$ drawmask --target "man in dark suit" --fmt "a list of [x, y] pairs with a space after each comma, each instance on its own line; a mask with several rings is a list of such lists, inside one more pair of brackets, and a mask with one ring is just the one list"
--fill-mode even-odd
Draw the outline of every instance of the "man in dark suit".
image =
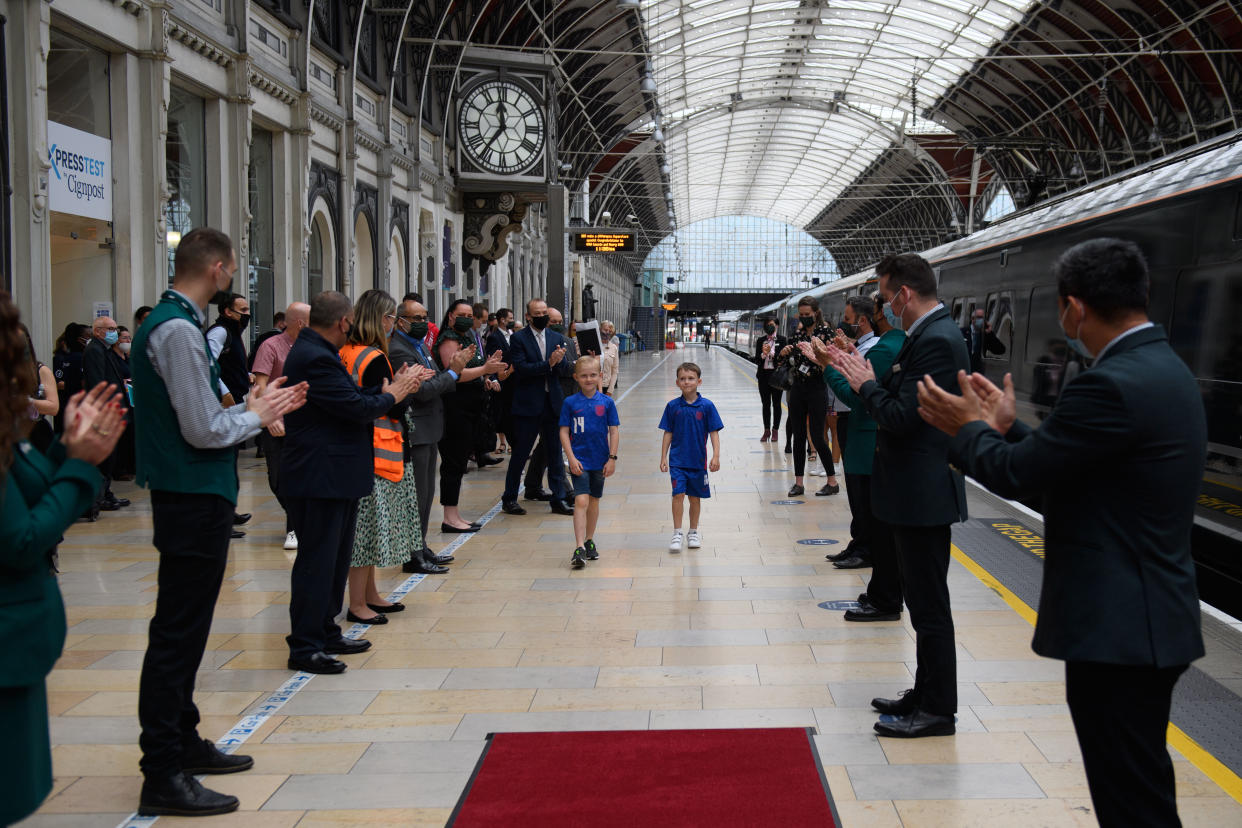
[[[429, 517], [434, 494], [438, 443], [444, 432], [444, 406], [442, 397], [455, 391], [458, 378], [472, 355], [462, 348], [453, 357], [446, 371], [439, 371], [424, 343], [429, 324], [428, 314], [421, 302], [408, 298], [401, 303], [390, 343], [389, 357], [394, 369], [406, 364], [426, 367], [437, 372], [436, 376], [423, 382], [413, 396], [406, 415], [411, 428], [407, 432], [406, 458], [413, 468], [423, 539], [427, 537]], [[403, 571], [410, 573], [442, 574], [448, 571], [443, 565], [454, 560], [453, 555], [438, 555], [427, 547], [424, 540], [422, 551], [403, 566]]]
[[953, 436], [949, 457], [970, 475], [1005, 498], [1042, 495], [1048, 545], [1033, 648], [1039, 655], [1066, 660], [1066, 691], [1098, 820], [1102, 826], [1178, 826], [1173, 767], [1165, 745], [1173, 686], [1192, 660], [1204, 655], [1195, 572], [1190, 543], [1195, 506], [1206, 455], [1206, 418], [1195, 378], [1172, 349], [1163, 329], [1147, 320], [1148, 278], [1144, 256], [1133, 242], [1099, 238], [1070, 248], [1055, 264], [1061, 324], [1071, 347], [1096, 362], [1064, 386], [1053, 410], [1037, 429], [1017, 421], [1012, 377], [1006, 375], [1003, 391], [981, 376], [959, 377], [961, 397], [924, 384], [919, 396], [923, 418]]
[[991, 325], [985, 321], [985, 312], [983, 308], [976, 308], [973, 313], [970, 325], [960, 329], [969, 354], [972, 373], [982, 373], [984, 369], [984, 358], [985, 354], [1000, 355], [1006, 354], [1006, 346], [993, 331]]
[[928, 262], [914, 253], [886, 257], [876, 268], [886, 319], [907, 332], [907, 340], [888, 370], [877, 381], [871, 363], [853, 353], [832, 349], [832, 360], [878, 425], [877, 446], [872, 475], [872, 511], [877, 518], [891, 526], [906, 605], [916, 632], [917, 668], [914, 688], [898, 699], [873, 699], [872, 706], [884, 716], [874, 727], [882, 736], [915, 737], [954, 734], [957, 703], [955, 638], [947, 581], [952, 523], [967, 519], [963, 478], [947, 464], [948, 437], [919, 418], [917, 395], [919, 378], [930, 375], [943, 388], [956, 388], [957, 371], [968, 369], [969, 361], [959, 328], [937, 297], [935, 276]]
[[551, 510], [556, 513], [572, 515], [573, 510], [565, 505], [566, 494], [558, 429], [558, 424], [563, 395], [558, 379], [558, 367], [564, 359], [568, 344], [562, 335], [548, 329], [550, 315], [543, 299], [532, 299], [526, 304], [528, 325], [511, 338], [509, 354], [515, 373], [516, 381], [511, 411], [513, 422], [513, 451], [507, 472], [502, 508], [507, 514], [524, 515], [526, 510], [516, 502], [523, 468], [537, 437], [541, 439], [546, 451], [548, 476], [551, 489]]
[[761, 442], [778, 440], [782, 415], [781, 398], [784, 390], [770, 386], [771, 378], [775, 371], [777, 355], [787, 343], [785, 338], [779, 334], [777, 324], [773, 318], [763, 322], [763, 334], [757, 337], [755, 343], [755, 353], [752, 361], [756, 364], [756, 379], [759, 391], [763, 416], [764, 431], [761, 437]]
[[[93, 388], [101, 382], [115, 384], [119, 390], [126, 387], [129, 373], [122, 357], [116, 353], [113, 346], [119, 341], [119, 330], [116, 322], [108, 316], [95, 318], [91, 329], [92, 337], [82, 353], [83, 388]], [[115, 449], [98, 467], [104, 478], [103, 486], [97, 495], [95, 507], [103, 511], [114, 511], [130, 505], [129, 499], [115, 497], [111, 489], [110, 484], [114, 476], [117, 454]], [[133, 412], [126, 410], [126, 428], [132, 421]]]
[[416, 366], [404, 367], [380, 388], [360, 388], [349, 376], [339, 356], [355, 319], [350, 299], [335, 291], [323, 291], [312, 300], [308, 327], [301, 332], [283, 365], [287, 384], [308, 383], [306, 406], [285, 416], [286, 441], [282, 455], [281, 494], [285, 499], [300, 545], [292, 568], [290, 610], [291, 625], [289, 669], [324, 674], [342, 673], [347, 666], [330, 655], [360, 653], [370, 648], [370, 641], [345, 639], [334, 618], [340, 613], [351, 555], [358, 501], [373, 488], [372, 422], [419, 387]]

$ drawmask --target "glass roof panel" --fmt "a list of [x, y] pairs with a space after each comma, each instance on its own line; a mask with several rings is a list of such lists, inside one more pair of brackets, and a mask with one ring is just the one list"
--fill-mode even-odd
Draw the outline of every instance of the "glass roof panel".
[[830, 0], [641, 0], [671, 174], [668, 186], [680, 224], [726, 214], [756, 215], [803, 227], [904, 132], [945, 133], [946, 128], [918, 117], [917, 112], [937, 98], [1039, 0]]

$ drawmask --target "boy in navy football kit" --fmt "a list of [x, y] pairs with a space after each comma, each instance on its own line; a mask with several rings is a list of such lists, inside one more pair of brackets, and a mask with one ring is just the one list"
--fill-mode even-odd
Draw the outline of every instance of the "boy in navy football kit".
[[598, 521], [599, 501], [603, 494], [604, 479], [614, 474], [619, 440], [619, 418], [614, 401], [600, 392], [600, 362], [595, 356], [583, 356], [574, 365], [574, 377], [581, 390], [564, 400], [559, 420], [561, 444], [569, 465], [575, 498], [573, 518], [576, 544], [571, 560], [572, 569], [582, 569], [586, 560], [596, 560], [599, 556], [593, 537]]
[[[701, 499], [710, 497], [708, 471], [715, 472], [720, 468], [720, 451], [719, 432], [724, 426], [714, 404], [697, 392], [701, 382], [701, 370], [698, 365], [688, 362], [678, 366], [676, 382], [683, 396], [668, 402], [658, 427], [664, 431], [661, 452], [660, 470], [670, 473], [672, 485], [672, 510], [674, 533], [668, 549], [672, 552], [681, 552], [683, 541], [682, 522], [685, 499], [690, 499], [690, 524], [687, 545], [692, 549], [701, 547], [701, 536], [698, 530]], [[708, 465], [706, 445], [710, 438], [713, 457]]]

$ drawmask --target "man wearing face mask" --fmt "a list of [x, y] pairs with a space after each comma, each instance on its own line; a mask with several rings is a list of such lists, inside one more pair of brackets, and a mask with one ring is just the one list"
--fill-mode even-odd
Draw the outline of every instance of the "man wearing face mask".
[[880, 735], [905, 738], [954, 734], [957, 707], [956, 650], [947, 579], [952, 524], [967, 518], [963, 478], [947, 464], [948, 437], [922, 420], [918, 412], [918, 380], [927, 374], [943, 388], [956, 388], [956, 372], [970, 368], [962, 333], [937, 297], [935, 275], [927, 261], [914, 253], [886, 257], [876, 268], [886, 317], [908, 337], [890, 368], [877, 378], [872, 363], [852, 352], [830, 349], [832, 365], [843, 375], [877, 425], [877, 444], [872, 473], [872, 511], [891, 527], [906, 605], [916, 632], [917, 668], [914, 688], [897, 699], [873, 699], [872, 706], [884, 717], [873, 726]]
[[779, 436], [782, 413], [781, 398], [784, 390], [770, 386], [771, 377], [775, 371], [778, 354], [787, 343], [785, 338], [779, 334], [775, 320], [768, 319], [763, 324], [763, 335], [756, 340], [754, 361], [756, 365], [756, 375], [761, 401], [764, 431], [760, 442], [772, 441], [776, 442]]
[[[227, 406], [242, 403], [248, 394], [254, 377], [249, 373], [244, 338], [247, 334], [250, 317], [248, 301], [239, 294], [221, 294], [217, 302], [218, 315], [216, 321], [206, 332], [207, 343], [213, 357], [220, 366], [220, 381], [223, 403]], [[234, 519], [235, 525], [242, 525], [250, 520], [250, 514], [237, 514]], [[231, 536], [236, 540], [245, 536], [245, 532], [235, 528]], [[236, 448], [240, 450], [240, 443]]]
[[993, 331], [991, 325], [985, 322], [985, 312], [983, 308], [976, 308], [973, 313], [970, 325], [961, 329], [969, 353], [972, 373], [984, 373], [984, 355], [1003, 355], [1006, 351], [1006, 347]]
[[971, 476], [1004, 498], [1042, 494], [1047, 549], [1033, 649], [1040, 655], [1066, 661], [1066, 694], [1099, 823], [1103, 826], [1178, 826], [1173, 767], [1165, 745], [1172, 690], [1190, 662], [1204, 655], [1191, 535], [1207, 444], [1206, 418], [1197, 381], [1170, 345], [1164, 329], [1147, 319], [1149, 282], [1144, 255], [1133, 242], [1104, 238], [1081, 243], [1065, 252], [1055, 264], [1060, 324], [1071, 348], [1096, 362], [1064, 385], [1051, 413], [1036, 429], [1018, 420], [1012, 377], [1006, 374], [1003, 391], [981, 375], [958, 376], [961, 397], [924, 384], [918, 395], [926, 421], [953, 436], [949, 456]]
[[[119, 328], [112, 318], [104, 316], [95, 319], [91, 331], [92, 337], [83, 352], [82, 363], [84, 387], [92, 388], [100, 382], [115, 384], [118, 389], [125, 388], [130, 372], [125, 360], [114, 348], [119, 342]], [[117, 453], [115, 448], [108, 458], [98, 465], [98, 469], [104, 478], [104, 484], [95, 504], [98, 509], [104, 511], [114, 511], [130, 505], [130, 500], [123, 498], [117, 498], [113, 493], [110, 485], [115, 476]], [[125, 415], [126, 428], [132, 421], [132, 412], [127, 411]]]

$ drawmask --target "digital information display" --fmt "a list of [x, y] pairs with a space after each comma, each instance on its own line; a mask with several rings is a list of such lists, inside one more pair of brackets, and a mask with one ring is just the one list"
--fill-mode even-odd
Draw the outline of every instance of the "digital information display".
[[573, 231], [572, 248], [575, 253], [600, 253], [633, 252], [635, 248], [635, 234], [631, 232], [601, 230]]

